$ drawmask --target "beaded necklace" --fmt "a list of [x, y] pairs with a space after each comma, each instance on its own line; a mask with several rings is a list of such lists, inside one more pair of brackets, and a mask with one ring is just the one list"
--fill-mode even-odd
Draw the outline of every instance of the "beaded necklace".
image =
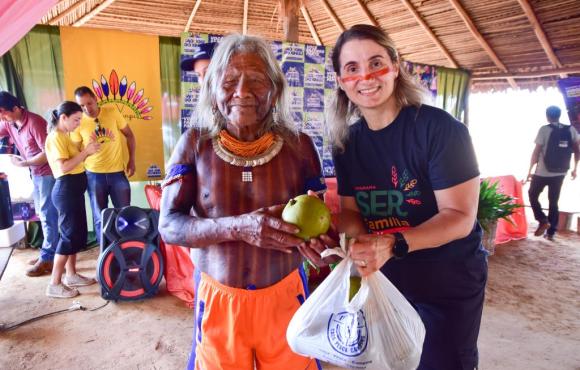
[[242, 182], [253, 182], [252, 168], [267, 163], [281, 151], [283, 144], [283, 138], [270, 132], [265, 134], [256, 140], [251, 142], [243, 142], [231, 136], [226, 130], [222, 130], [217, 138], [212, 138], [212, 144], [214, 151], [219, 158], [235, 166], [243, 167], [242, 174]]
[[275, 135], [271, 132], [266, 133], [256, 140], [248, 142], [239, 140], [228, 133], [224, 128], [219, 134], [219, 139], [224, 148], [225, 148], [232, 153], [238, 156], [246, 158], [258, 156], [266, 151], [275, 141]]

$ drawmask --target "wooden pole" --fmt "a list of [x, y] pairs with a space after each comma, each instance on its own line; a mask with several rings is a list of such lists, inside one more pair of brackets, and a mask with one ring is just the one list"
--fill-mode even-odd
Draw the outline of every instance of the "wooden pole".
[[458, 68], [459, 66], [458, 64], [450, 53], [441, 42], [431, 29], [426, 23], [418, 12], [409, 0], [401, 0], [402, 2], [413, 15], [416, 20], [427, 33], [435, 44], [436, 44], [443, 53], [450, 63], [453, 68]]
[[372, 24], [377, 27], [379, 27], [379, 25], [375, 18], [367, 7], [362, 1], [363, 0], [356, 0], [356, 1]]
[[305, 5], [301, 5], [300, 9], [305, 20], [308, 26], [310, 32], [317, 45], [322, 45], [322, 43], [317, 33], [313, 23], [307, 9]]
[[524, 79], [544, 77], [558, 75], [563, 74], [573, 74], [580, 73], [580, 66], [576, 66], [574, 67], [569, 67], [557, 68], [549, 70], [537, 71], [532, 72], [512, 73], [497, 74], [481, 75], [473, 75], [472, 80], [477, 81], [491, 80], [498, 79], [510, 78], [515, 79]]
[[324, 7], [327, 12], [332, 19], [336, 26], [339, 28], [340, 32], [341, 32], [345, 31], [345, 27], [340, 20], [334, 11], [328, 3], [327, 0], [320, 0]]
[[51, 19], [48, 23], [51, 25], [58, 25], [62, 19], [63, 19], [74, 12], [74, 11], [82, 5], [86, 5], [86, 1], [85, 0], [81, 0], [71, 6], [55, 17]]
[[247, 34], [248, 28], [248, 14], [249, 4], [249, 0], [244, 0], [243, 19], [242, 34], [245, 35]]
[[299, 38], [298, 16], [300, 7], [299, 0], [280, 0], [280, 6], [281, 18], [283, 22], [283, 26], [284, 36], [285, 40], [291, 42], [298, 42]]
[[201, 4], [201, 0], [196, 0], [196, 2], [192, 11], [189, 17], [186, 25], [184, 29], [184, 32], [188, 32], [190, 28], [194, 18], [198, 9]]
[[105, 0], [105, 1], [92, 10], [88, 13], [83, 16], [72, 25], [75, 27], [79, 27], [85, 24], [86, 23], [95, 16], [112, 4], [115, 0]]
[[[526, 0], [518, 0], [519, 3], [533, 28], [536, 35], [540, 43], [552, 65], [557, 68], [562, 68], [563, 66], [558, 58], [554, 52], [550, 42], [541, 25], [530, 3]], [[566, 78], [566, 75], [561, 75], [562, 78]]]
[[[455, 9], [466, 25], [469, 30], [482, 47], [485, 50], [496, 66], [508, 74], [507, 68], [499, 58], [495, 52], [488, 43], [478, 30], [474, 23], [469, 16], [458, 0], [448, 0], [452, 5]], [[507, 77], [508, 82], [512, 88], [516, 89], [517, 85], [514, 79]]]
[[550, 43], [539, 22], [534, 11], [530, 5], [527, 0], [518, 0], [528, 19], [529, 20], [540, 43], [547, 55], [549, 59], [554, 67], [562, 68], [563, 67], [558, 58], [555, 54]]

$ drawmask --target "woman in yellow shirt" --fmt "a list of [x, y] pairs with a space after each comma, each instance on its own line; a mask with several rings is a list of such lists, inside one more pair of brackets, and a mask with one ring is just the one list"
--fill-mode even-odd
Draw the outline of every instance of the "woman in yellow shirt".
[[81, 152], [68, 135], [79, 126], [82, 114], [82, 108], [75, 102], [65, 101], [52, 111], [45, 147], [48, 162], [56, 180], [51, 194], [53, 202], [58, 212], [59, 239], [57, 244], [51, 280], [46, 290], [46, 296], [60, 298], [69, 298], [80, 294], [75, 287], [93, 284], [96, 280], [81, 275], [76, 272], [76, 254], [86, 242], [87, 232], [87, 226], [84, 193], [87, 187], [87, 182], [84, 165], [84, 160], [99, 150], [99, 143], [91, 142]]

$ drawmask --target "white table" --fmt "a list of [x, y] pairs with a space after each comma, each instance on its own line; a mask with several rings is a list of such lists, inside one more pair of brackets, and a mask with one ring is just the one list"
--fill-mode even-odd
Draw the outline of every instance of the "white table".
[[0, 280], [2, 276], [10, 258], [13, 250], [16, 245], [24, 239], [26, 235], [26, 231], [24, 222], [20, 221], [15, 221], [14, 225], [8, 228], [0, 230]]

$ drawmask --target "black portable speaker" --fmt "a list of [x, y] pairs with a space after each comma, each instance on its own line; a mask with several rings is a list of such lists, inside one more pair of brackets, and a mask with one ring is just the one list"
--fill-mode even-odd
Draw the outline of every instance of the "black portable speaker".
[[131, 206], [122, 208], [108, 208], [103, 210], [101, 215], [102, 227], [100, 254], [97, 265], [97, 279], [101, 286], [101, 294], [104, 299], [118, 301], [130, 301], [148, 298], [156, 294], [163, 275], [164, 266], [162, 253], [159, 248], [159, 240], [158, 227], [159, 213], [154, 210]]

